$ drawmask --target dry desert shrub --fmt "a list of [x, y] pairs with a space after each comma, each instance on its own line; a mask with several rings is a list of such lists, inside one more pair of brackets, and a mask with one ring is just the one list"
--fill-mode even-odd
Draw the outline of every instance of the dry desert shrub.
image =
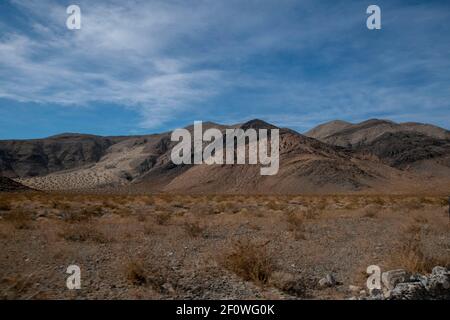
[[304, 211], [303, 215], [304, 214], [305, 219], [310, 220], [316, 219], [319, 215], [321, 210], [320, 210], [316, 208], [308, 208]]
[[112, 241], [112, 239], [92, 225], [87, 223], [81, 223], [76, 225], [67, 225], [64, 229], [60, 234], [66, 241], [77, 242], [86, 242], [103, 243], [107, 243]]
[[229, 212], [235, 214], [240, 212], [241, 208], [241, 204], [237, 203], [233, 201], [223, 201], [222, 203], [221, 201], [219, 208], [218, 206], [219, 213], [222, 212]]
[[409, 211], [423, 209], [424, 205], [422, 204], [420, 199], [416, 198], [406, 198], [403, 202], [403, 208], [409, 210]]
[[275, 270], [275, 264], [273, 259], [266, 248], [266, 244], [259, 245], [249, 240], [240, 240], [233, 243], [230, 249], [219, 258], [219, 261], [223, 267], [234, 273], [242, 278], [246, 281], [251, 281], [257, 284], [262, 285], [267, 284], [272, 274]]
[[129, 261], [125, 266], [125, 273], [127, 280], [131, 283], [136, 286], [148, 286], [154, 290], [160, 293], [164, 293], [166, 290], [166, 284], [170, 283], [173, 276], [173, 272], [171, 272], [165, 263], [158, 263], [158, 265], [153, 265], [155, 264], [148, 262], [154, 259], [138, 259], [134, 258]]
[[161, 212], [157, 212], [154, 217], [155, 217], [155, 222], [159, 225], [167, 225], [171, 217], [171, 214], [167, 211], [163, 211]]
[[304, 215], [292, 212], [286, 214], [286, 222], [288, 223], [288, 227], [289, 231], [299, 230], [300, 229], [304, 228], [304, 226], [305, 220], [306, 220]]
[[53, 200], [51, 203], [51, 207], [54, 209], [65, 210], [69, 210], [71, 209], [71, 205], [69, 203], [63, 202], [60, 200]]
[[402, 268], [411, 272], [426, 273], [430, 273], [433, 267], [438, 266], [450, 267], [450, 255], [445, 256], [434, 254], [425, 250], [422, 226], [415, 224], [411, 224], [406, 228], [405, 233], [406, 235], [399, 250], [391, 258], [389, 265], [395, 268]]
[[321, 199], [314, 205], [314, 209], [319, 210], [317, 211], [322, 211], [326, 209], [327, 205], [327, 203], [325, 199]]
[[0, 211], [9, 211], [12, 209], [12, 205], [11, 207], [10, 201], [9, 201], [5, 199], [0, 199]]
[[0, 287], [4, 287], [0, 292], [0, 299], [10, 300], [25, 299], [29, 299], [38, 298], [37, 295], [41, 292], [35, 292], [30, 295], [30, 291], [33, 287], [33, 285], [37, 282], [33, 274], [26, 276], [20, 275], [16, 275], [3, 278], [0, 282]]
[[153, 222], [147, 221], [143, 224], [144, 234], [146, 235], [150, 235], [154, 234], [156, 230], [155, 231], [155, 226]]
[[274, 271], [271, 277], [269, 284], [274, 287], [288, 294], [299, 297], [306, 298], [306, 291], [307, 287], [303, 280], [303, 279], [296, 277], [292, 274], [279, 271]]
[[420, 224], [424, 224], [428, 223], [428, 219], [426, 217], [418, 215], [415, 215], [417, 216], [413, 216], [415, 217], [413, 218], [416, 223]]
[[363, 217], [370, 218], [376, 218], [380, 210], [380, 206], [379, 205], [369, 204], [371, 205], [367, 205], [363, 210]]
[[156, 205], [155, 204], [155, 199], [153, 197], [147, 196], [149, 197], [144, 197], [143, 200], [144, 204], [150, 206]]
[[204, 234], [205, 228], [205, 227], [201, 225], [198, 221], [184, 221], [183, 226], [183, 228], [188, 235], [193, 238], [196, 238]]
[[147, 282], [147, 278], [146, 271], [143, 266], [142, 262], [141, 262], [137, 260], [131, 260], [126, 266], [126, 274], [127, 280], [131, 282], [134, 285], [141, 286], [146, 284]]
[[32, 219], [31, 215], [26, 213], [25, 211], [19, 209], [17, 210], [11, 211], [10, 210], [8, 214], [4, 216], [5, 221], [7, 221], [11, 223], [16, 229], [31, 229], [32, 225], [31, 224]]
[[145, 213], [140, 213], [139, 215], [138, 213], [136, 217], [138, 222], [146, 222], [147, 220], [147, 215], [143, 214]]
[[304, 240], [306, 239], [305, 232], [305, 223], [306, 219], [305, 215], [292, 212], [291, 212], [286, 215], [286, 221], [288, 225], [288, 230], [292, 232], [294, 236], [295, 240]]
[[440, 199], [431, 197], [421, 197], [418, 201], [423, 205], [431, 205], [440, 204]]
[[281, 203], [275, 200], [271, 200], [267, 203], [267, 207], [272, 210], [275, 211], [282, 210], [286, 209], [287, 205], [285, 203]]
[[[405, 233], [410, 235], [410, 237], [413, 237], [421, 233], [422, 231], [422, 227], [420, 224], [416, 223], [412, 223], [405, 227]], [[410, 239], [409, 237], [408, 239]]]
[[440, 198], [436, 199], [436, 204], [442, 207], [447, 207], [449, 206], [449, 202], [448, 198]]
[[117, 208], [117, 205], [111, 201], [109, 200], [104, 200], [106, 201], [103, 201], [102, 205], [105, 209], [106, 208], [113, 210]]
[[386, 203], [385, 199], [381, 197], [374, 197], [371, 202], [376, 205], [380, 206], [381, 207], [385, 205]]
[[98, 205], [93, 205], [95, 206], [88, 206], [88, 207], [83, 209], [83, 214], [90, 217], [100, 217], [104, 214], [104, 210], [102, 206]]
[[72, 210], [68, 210], [61, 213], [62, 220], [68, 223], [77, 223], [89, 220], [90, 218], [88, 214], [85, 213], [87, 212], [83, 210], [79, 212]]

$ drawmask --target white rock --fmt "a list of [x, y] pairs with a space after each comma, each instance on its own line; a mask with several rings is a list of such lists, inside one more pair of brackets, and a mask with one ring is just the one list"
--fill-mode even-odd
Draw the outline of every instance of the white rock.
[[336, 281], [333, 275], [331, 274], [327, 274], [325, 277], [319, 280], [319, 286], [322, 287], [332, 287], [336, 285]]
[[349, 291], [353, 293], [357, 293], [361, 291], [362, 289], [361, 287], [352, 285], [349, 285]]
[[409, 275], [405, 270], [401, 269], [396, 269], [398, 270], [393, 270], [385, 272], [382, 273], [382, 281], [384, 285], [387, 290], [391, 290], [395, 288], [395, 286], [399, 283], [405, 282], [409, 279]]

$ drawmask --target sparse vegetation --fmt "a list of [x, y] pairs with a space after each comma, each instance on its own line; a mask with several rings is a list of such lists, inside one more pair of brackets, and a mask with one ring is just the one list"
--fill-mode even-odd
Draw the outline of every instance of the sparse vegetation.
[[24, 210], [18, 209], [17, 210], [11, 211], [5, 216], [5, 220], [11, 223], [17, 229], [29, 229], [32, 227], [31, 220], [32, 222], [32, 217], [27, 213]]
[[36, 298], [39, 292], [34, 292], [30, 294], [30, 290], [31, 291], [36, 280], [32, 273], [26, 276], [20, 275], [14, 275], [0, 279], [0, 285], [5, 285], [4, 289], [0, 289], [0, 299], [20, 299], [24, 297], [28, 299]]
[[128, 280], [134, 285], [141, 286], [147, 284], [147, 276], [146, 271], [142, 263], [136, 260], [131, 260], [126, 266], [126, 275]]
[[155, 215], [155, 220], [158, 225], [166, 225], [169, 221], [171, 217], [171, 216], [170, 212], [166, 211], [160, 211], [162, 212], [157, 212]]
[[247, 239], [234, 242], [229, 252], [226, 253], [221, 259], [222, 265], [227, 269], [233, 272], [247, 281], [251, 281], [261, 285], [267, 284], [271, 276], [275, 269], [275, 265], [273, 258], [267, 250], [266, 245], [256, 244]]
[[137, 259], [133, 259], [126, 264], [125, 271], [127, 280], [132, 284], [136, 286], [148, 286], [157, 292], [161, 293], [166, 291], [166, 287], [170, 280], [169, 272], [164, 264], [159, 260], [160, 265], [156, 265], [148, 260]]
[[198, 237], [203, 234], [203, 233], [205, 229], [198, 221], [186, 221], [183, 223], [183, 227], [185, 231], [189, 236], [194, 238]]
[[297, 213], [291, 212], [286, 215], [286, 220], [288, 224], [288, 230], [294, 233], [294, 238], [297, 240], [304, 240], [305, 238], [305, 219], [306, 221], [305, 215]]
[[3, 200], [1, 201], [0, 202], [0, 211], [9, 211], [13, 208], [12, 207], [8, 200]]
[[369, 205], [364, 208], [363, 217], [370, 218], [376, 218], [379, 211], [380, 211], [380, 207], [376, 205]]
[[406, 234], [399, 251], [394, 254], [389, 264], [397, 268], [403, 268], [411, 272], [426, 273], [431, 272], [432, 268], [439, 265], [439, 266], [450, 267], [450, 254], [440, 256], [436, 255], [433, 255], [433, 252], [426, 252], [424, 246], [423, 231], [420, 225], [412, 224], [406, 228]]
[[[175, 195], [121, 196], [78, 194], [0, 193], [0, 203], [10, 203], [10, 210], [0, 211], [0, 241], [4, 254], [0, 256], [0, 264], [8, 271], [3, 277], [23, 273], [24, 267], [33, 267], [45, 278], [51, 279], [65, 268], [55, 270], [55, 266], [64, 266], [70, 263], [80, 264], [82, 270], [101, 270], [101, 275], [88, 271], [93, 285], [73, 296], [67, 291], [44, 291], [52, 298], [96, 297], [101, 298], [229, 298], [273, 297], [324, 298], [323, 291], [317, 291], [317, 278], [329, 269], [336, 268], [340, 279], [353, 279], [351, 284], [362, 285], [366, 278], [365, 269], [369, 264], [379, 264], [383, 270], [402, 268], [414, 271], [428, 271], [436, 265], [449, 266], [450, 237], [447, 210], [442, 208], [442, 197], [427, 196], [425, 201], [415, 196], [382, 196], [384, 203], [382, 207], [373, 201], [379, 195], [283, 196], [244, 196], [240, 195], [188, 196]], [[23, 291], [19, 282], [16, 289], [9, 290], [9, 297], [27, 298], [33, 296], [39, 289], [25, 287]], [[345, 298], [345, 291], [326, 290], [327, 297]], [[361, 220], [367, 207], [376, 208], [376, 214]], [[422, 202], [422, 208], [411, 211], [411, 203]], [[0, 294], [4, 292], [8, 285], [0, 279]], [[364, 270], [362, 281], [354, 278], [359, 270]], [[150, 205], [146, 204], [146, 199], [152, 199]], [[124, 260], [128, 256], [136, 258]]]
[[84, 223], [82, 224], [74, 225], [70, 225], [65, 228], [61, 235], [65, 240], [75, 242], [84, 242], [105, 243], [110, 242], [112, 239], [108, 237], [102, 232], [95, 227], [89, 224]]
[[296, 278], [293, 274], [277, 271], [275, 271], [272, 275], [270, 279], [270, 285], [273, 286], [286, 293], [297, 297], [306, 298], [307, 296], [307, 288], [302, 278]]

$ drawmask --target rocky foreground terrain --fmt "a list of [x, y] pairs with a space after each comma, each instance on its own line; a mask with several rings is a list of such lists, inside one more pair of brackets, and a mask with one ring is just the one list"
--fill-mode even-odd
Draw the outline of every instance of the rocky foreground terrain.
[[[0, 298], [9, 299], [293, 299], [448, 299], [448, 269], [450, 265], [450, 229], [447, 198], [434, 196], [339, 195], [317, 196], [262, 196], [114, 195], [100, 195], [21, 192], [0, 194]], [[376, 264], [384, 274], [382, 290], [369, 290], [367, 267]], [[78, 265], [81, 269], [81, 290], [67, 290], [66, 284], [68, 265]]]

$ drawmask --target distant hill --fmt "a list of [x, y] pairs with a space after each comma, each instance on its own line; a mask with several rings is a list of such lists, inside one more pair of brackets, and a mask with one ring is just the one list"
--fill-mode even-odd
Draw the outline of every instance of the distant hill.
[[411, 132], [420, 133], [438, 139], [450, 139], [450, 131], [444, 129], [433, 125], [412, 122], [402, 123], [397, 123], [387, 120], [372, 119], [356, 124], [340, 121], [332, 121], [318, 126], [308, 131], [305, 135], [322, 141], [331, 144], [344, 147], [349, 147], [357, 145], [370, 143], [381, 136], [386, 133], [407, 132]]
[[9, 178], [0, 176], [0, 192], [12, 192], [21, 191], [30, 190], [30, 188], [23, 185]]
[[[428, 190], [431, 184], [450, 191], [450, 147], [448, 131], [431, 125], [410, 123], [400, 124], [384, 120], [369, 120], [359, 124], [336, 121], [321, 125], [303, 135], [287, 128], [280, 128], [280, 169], [276, 176], [260, 176], [260, 165], [176, 165], [171, 161], [170, 152], [176, 143], [170, 140], [170, 132], [148, 135], [120, 137], [103, 137], [90, 135], [64, 134], [42, 139], [0, 141], [0, 173], [18, 182], [39, 190], [83, 190], [137, 192], [207, 193], [277, 193], [281, 194], [304, 193], [369, 192], [411, 192], [419, 189]], [[216, 128], [223, 131], [229, 128], [274, 129], [273, 125], [258, 119], [235, 125], [222, 125], [214, 123], [204, 123], [203, 129]], [[194, 126], [188, 126], [188, 130], [192, 131]]]

